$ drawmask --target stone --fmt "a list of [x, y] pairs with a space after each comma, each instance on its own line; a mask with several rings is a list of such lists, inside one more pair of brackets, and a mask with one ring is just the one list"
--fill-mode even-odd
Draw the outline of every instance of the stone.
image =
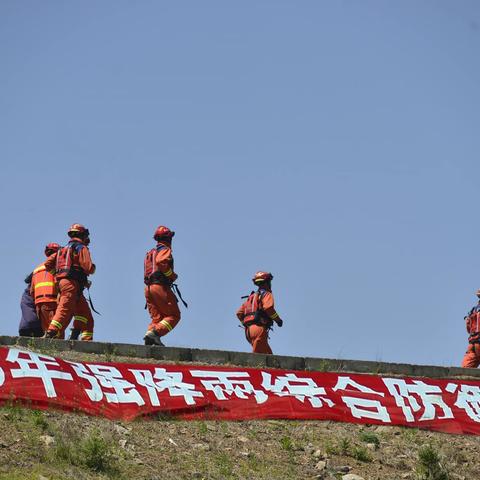
[[315, 469], [321, 471], [325, 470], [327, 465], [326, 461], [322, 460], [315, 465]]
[[114, 427], [113, 427], [116, 432], [117, 433], [123, 435], [129, 435], [131, 429], [125, 427], [119, 424], [114, 424]]
[[366, 446], [368, 449], [373, 451], [377, 449], [377, 445], [373, 443], [367, 443]]
[[44, 443], [46, 446], [50, 446], [55, 443], [55, 440], [53, 436], [47, 435], [44, 435], [40, 436], [40, 438]]
[[127, 440], [125, 439], [120, 439], [118, 443], [119, 443], [120, 447], [124, 449], [126, 448]]
[[344, 475], [342, 476], [342, 480], [364, 480], [364, 478], [358, 475], [349, 473], [349, 474]]
[[325, 458], [323, 452], [320, 450], [315, 450], [312, 455], [314, 456], [312, 457], [319, 459], [323, 459]]
[[386, 426], [382, 425], [379, 425], [375, 430], [376, 433], [390, 433], [391, 431], [391, 427]]
[[206, 444], [198, 443], [197, 444], [193, 444], [192, 447], [195, 449], [205, 451], [209, 451], [210, 449], [210, 445]]
[[248, 443], [249, 441], [246, 437], [242, 436], [240, 436], [236, 439], [240, 442], [243, 443]]
[[309, 444], [305, 446], [304, 445], [303, 450], [308, 454], [313, 454], [315, 450], [313, 446], [310, 444]]

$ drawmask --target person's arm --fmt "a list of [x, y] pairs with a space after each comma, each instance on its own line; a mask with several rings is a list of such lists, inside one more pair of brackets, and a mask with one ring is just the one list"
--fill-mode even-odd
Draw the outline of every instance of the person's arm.
[[283, 325], [283, 321], [275, 310], [273, 294], [270, 292], [266, 292], [262, 298], [262, 304], [263, 310], [268, 317], [273, 321], [280, 327]]
[[79, 264], [80, 266], [87, 275], [93, 274], [94, 273], [96, 268], [91, 259], [90, 253], [88, 248], [84, 246], [84, 247], [79, 250], [78, 254], [78, 258]]
[[34, 291], [35, 287], [33, 279], [33, 277], [32, 276], [32, 280], [30, 284], [29, 293], [32, 298], [36, 298], [35, 297]]
[[242, 303], [242, 305], [238, 310], [236, 313], [237, 318], [241, 321], [243, 321], [243, 320], [245, 313], [244, 305]]
[[172, 259], [172, 252], [170, 248], [166, 247], [160, 250], [156, 255], [155, 262], [157, 268], [169, 281], [174, 282], [178, 278], [177, 274], [174, 272], [171, 266], [173, 262]]
[[48, 257], [44, 264], [47, 272], [52, 273], [50, 274], [55, 274], [56, 262], [57, 256], [57, 252], [54, 253]]

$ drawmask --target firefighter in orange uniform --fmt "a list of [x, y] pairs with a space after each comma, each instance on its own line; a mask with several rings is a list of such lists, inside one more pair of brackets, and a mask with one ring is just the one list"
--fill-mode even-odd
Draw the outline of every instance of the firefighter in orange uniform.
[[274, 300], [271, 288], [271, 283], [273, 276], [271, 273], [259, 271], [255, 275], [252, 280], [259, 289], [255, 292], [251, 292], [247, 299], [238, 310], [236, 315], [245, 328], [245, 334], [247, 339], [252, 346], [253, 353], [273, 354], [271, 348], [268, 342], [268, 334], [274, 322], [281, 328], [284, 322], [279, 316], [274, 307]]
[[462, 368], [477, 368], [480, 364], [480, 290], [477, 290], [476, 295], [479, 299], [479, 301], [475, 307], [473, 307], [465, 318], [467, 331], [469, 334], [469, 345], [462, 362]]
[[175, 232], [164, 226], [160, 226], [155, 230], [153, 238], [157, 241], [156, 247], [147, 252], [144, 263], [144, 273], [145, 293], [146, 303], [151, 320], [144, 338], [145, 345], [163, 345], [160, 338], [168, 333], [178, 324], [181, 316], [177, 298], [172, 290], [172, 285], [178, 276], [174, 271], [174, 261], [172, 255], [171, 243]]
[[54, 254], [49, 257], [45, 263], [47, 271], [53, 272], [59, 289], [59, 299], [56, 312], [45, 335], [48, 338], [58, 338], [60, 332], [66, 329], [73, 315], [74, 321], [71, 339], [77, 339], [80, 334], [81, 341], [91, 341], [93, 337], [94, 320], [89, 306], [83, 294], [84, 287], [89, 286], [88, 275], [95, 273], [95, 266], [92, 262], [88, 246], [90, 242], [89, 230], [80, 224], [73, 224], [68, 231], [70, 240], [67, 246], [61, 248]]
[[[38, 266], [33, 270], [31, 286], [31, 295], [34, 300], [37, 315], [41, 323], [42, 329], [45, 333], [49, 326], [57, 308], [57, 290], [54, 276], [45, 269], [45, 262]], [[45, 254], [48, 258], [60, 249], [60, 245], [56, 243], [49, 243], [45, 248]]]

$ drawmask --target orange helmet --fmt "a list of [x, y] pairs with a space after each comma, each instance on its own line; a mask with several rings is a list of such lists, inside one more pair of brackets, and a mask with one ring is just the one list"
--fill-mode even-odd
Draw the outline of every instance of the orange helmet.
[[46, 256], [49, 256], [58, 251], [61, 247], [58, 243], [50, 243], [46, 245], [44, 252]]
[[75, 236], [76, 234], [80, 234], [87, 237], [89, 236], [89, 230], [84, 226], [80, 224], [76, 223], [72, 225], [68, 231], [68, 235], [71, 237]]
[[273, 279], [273, 275], [272, 274], [268, 272], [258, 271], [251, 280], [256, 284], [260, 284], [262, 283], [271, 281]]
[[154, 233], [153, 239], [158, 240], [159, 238], [166, 239], [172, 239], [175, 234], [175, 232], [170, 230], [168, 227], [164, 226], [158, 226]]

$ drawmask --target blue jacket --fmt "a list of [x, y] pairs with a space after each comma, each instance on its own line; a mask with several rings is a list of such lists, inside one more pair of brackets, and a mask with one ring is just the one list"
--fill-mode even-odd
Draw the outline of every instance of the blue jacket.
[[20, 320], [19, 330], [41, 330], [41, 325], [36, 313], [34, 301], [30, 294], [30, 287], [28, 286], [23, 293], [20, 304], [22, 313], [21, 322]]

